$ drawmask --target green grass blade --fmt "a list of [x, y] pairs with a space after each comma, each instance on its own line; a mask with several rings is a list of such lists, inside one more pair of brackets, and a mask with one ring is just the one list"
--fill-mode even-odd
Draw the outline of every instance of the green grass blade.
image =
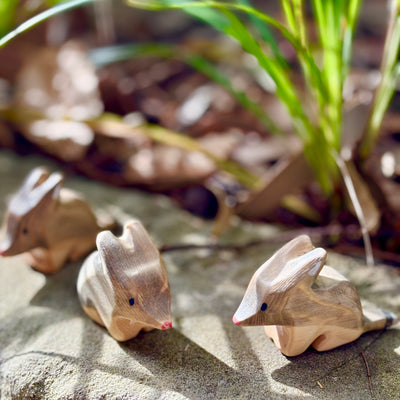
[[276, 60], [270, 58], [263, 52], [258, 43], [239, 19], [234, 14], [227, 10], [222, 10], [230, 22], [230, 26], [226, 29], [226, 33], [238, 40], [244, 50], [256, 57], [259, 64], [269, 74], [276, 84], [276, 93], [288, 110], [290, 114], [296, 123], [295, 128], [300, 136], [306, 141], [309, 140], [309, 131], [310, 125], [307, 117], [304, 112], [298, 96], [295, 89], [286, 72]]
[[350, 0], [347, 10], [347, 17], [346, 15], [347, 23], [343, 38], [343, 55], [342, 76], [343, 82], [347, 77], [350, 69], [352, 50], [352, 46], [354, 34], [355, 34], [356, 26], [362, 2], [362, 0]]
[[179, 0], [127, 0], [129, 4], [155, 10], [161, 10], [167, 8], [172, 8], [185, 10], [189, 9], [192, 14], [196, 12], [196, 8], [205, 8], [214, 7], [220, 11], [226, 18], [227, 23], [219, 25], [219, 30], [234, 38], [240, 43], [244, 50], [255, 56], [262, 68], [267, 71], [276, 84], [278, 96], [288, 109], [294, 122], [294, 126], [299, 135], [305, 140], [309, 140], [309, 128], [311, 128], [310, 122], [304, 112], [298, 96], [289, 78], [279, 62], [266, 56], [258, 43], [243, 24], [229, 9], [233, 9], [245, 12], [255, 16], [268, 23], [279, 30], [294, 43], [299, 49], [301, 47], [296, 38], [285, 28], [278, 22], [272, 18], [244, 4], [231, 3], [227, 3], [216, 1], [202, 1], [198, 2]]
[[93, 2], [96, 0], [69, 0], [61, 3], [35, 16], [24, 22], [7, 34], [0, 39], [0, 48], [2, 47], [17, 36], [28, 30], [32, 28], [38, 24], [56, 15], [64, 12], [68, 10], [88, 4]]
[[383, 118], [396, 89], [400, 74], [400, 63], [397, 61], [400, 53], [400, 0], [393, 4], [392, 15], [391, 21], [389, 25], [384, 48], [381, 72], [381, 82], [376, 92], [373, 105], [367, 127], [358, 150], [361, 159], [365, 159], [370, 153], [378, 138], [380, 128]]
[[253, 113], [258, 119], [267, 129], [270, 132], [276, 134], [282, 134], [283, 132], [267, 114], [265, 110], [257, 103], [253, 101], [243, 92], [234, 89], [230, 81], [220, 70], [207, 60], [201, 56], [193, 55], [185, 58], [185, 62], [208, 77], [215, 82], [224, 88], [244, 107]]
[[[323, 54], [322, 76], [323, 84], [326, 88], [326, 102], [324, 106], [324, 112], [321, 116], [320, 124], [324, 127], [323, 132], [329, 144], [337, 151], [339, 151], [341, 142], [342, 109], [343, 103], [343, 99], [342, 94], [344, 81], [348, 71], [343, 69], [343, 38], [345, 30], [343, 28], [345, 19], [346, 1], [342, 0], [313, 0], [312, 3], [319, 34], [320, 43], [322, 48]], [[347, 51], [349, 48], [349, 41], [345, 42]], [[346, 38], [351, 40], [351, 35]]]
[[303, 12], [303, 1], [301, 0], [293, 0], [294, 13], [296, 21], [298, 22], [298, 33], [299, 31], [298, 37], [300, 41], [301, 44], [305, 47], [307, 47], [307, 40], [306, 27]]
[[191, 16], [200, 20], [218, 30], [223, 32], [228, 23], [225, 17], [217, 10], [210, 5], [198, 3], [197, 1], [177, 0], [127, 0], [127, 4], [136, 7], [145, 9], [158, 11], [166, 9], [181, 9]]
[[[324, 84], [322, 75], [308, 49], [304, 47], [298, 38], [289, 30], [273, 18], [243, 3], [234, 3], [209, 0], [194, 1], [174, 0], [128, 0], [129, 4], [136, 5], [146, 8], [163, 10], [161, 9], [169, 8], [185, 10], [189, 6], [194, 13], [195, 8], [213, 7], [220, 11], [226, 17], [229, 22], [221, 31], [237, 40], [245, 51], [255, 56], [259, 64], [270, 76], [276, 84], [276, 94], [285, 106], [291, 117], [294, 129], [303, 141], [308, 156], [320, 178], [321, 184], [328, 192], [331, 187], [330, 178], [333, 172], [330, 168], [337, 169], [336, 165], [329, 164], [329, 170], [325, 170], [326, 162], [323, 158], [318, 158], [319, 153], [329, 154], [328, 144], [325, 139], [319, 139], [319, 145], [324, 147], [323, 151], [315, 145], [314, 135], [320, 135], [320, 130], [316, 131], [305, 110], [301, 100], [287, 72], [282, 66], [277, 59], [267, 56], [257, 41], [249, 32], [242, 22], [232, 11], [240, 11], [258, 18], [275, 29], [292, 44], [299, 56], [310, 72], [310, 80], [317, 90], [324, 94], [326, 90]], [[319, 100], [323, 101], [323, 94]]]
[[[128, 4], [132, 6], [150, 10], [179, 9], [185, 11], [188, 7], [193, 16], [197, 9], [214, 7], [220, 9], [241, 11], [249, 15], [252, 15], [277, 30], [295, 49], [297, 53], [303, 56], [307, 63], [309, 63], [314, 79], [315, 84], [323, 94], [325, 89], [322, 84], [321, 73], [309, 51], [303, 47], [297, 38], [284, 26], [280, 22], [256, 9], [250, 6], [244, 4], [234, 3], [227, 3], [219, 1], [207, 0], [194, 1], [176, 0], [126, 0]], [[222, 32], [225, 32], [225, 29], [218, 29]]]
[[287, 22], [291, 32], [295, 34], [296, 34], [297, 28], [296, 20], [295, 20], [292, 2], [291, 0], [281, 0], [281, 6], [286, 17]]
[[[288, 67], [288, 64], [286, 60], [283, 56], [279, 48], [279, 45], [274, 37], [272, 32], [262, 19], [255, 15], [249, 14], [249, 19], [254, 26], [257, 30], [262, 40], [269, 44], [276, 59], [281, 63], [283, 67]], [[244, 5], [244, 6], [251, 7], [251, 3], [247, 0], [237, 0], [237, 2]]]
[[266, 22], [276, 29], [293, 44], [296, 40], [285, 27], [276, 20], [252, 7], [244, 4], [236, 3], [229, 3], [220, 1], [208, 0], [192, 1], [194, 0], [126, 0], [127, 4], [134, 7], [157, 11], [168, 9], [190, 10], [191, 15], [196, 16], [197, 10], [204, 8], [230, 9], [244, 12], [257, 17], [262, 21]]
[[174, 58], [184, 62], [205, 75], [228, 91], [240, 104], [254, 114], [265, 127], [272, 133], [279, 134], [283, 133], [279, 127], [270, 119], [263, 108], [257, 103], [251, 100], [244, 92], [234, 89], [229, 79], [223, 74], [221, 70], [208, 60], [201, 56], [189, 53], [186, 49], [183, 50], [178, 47], [166, 44], [152, 43], [147, 43], [143, 44], [130, 44], [92, 49], [89, 54], [91, 60], [97, 66], [104, 66], [119, 61], [128, 60], [136, 57], [143, 56], [170, 58]]
[[160, 57], [165, 58], [176, 57], [177, 52], [176, 47], [166, 44], [156, 43], [151, 43], [115, 45], [92, 49], [89, 52], [89, 56], [91, 60], [97, 67], [104, 66], [120, 61], [128, 60], [136, 57], [143, 56]]
[[[0, 37], [6, 34], [15, 26], [15, 21], [18, 16], [18, 20], [24, 19], [28, 19], [30, 15], [35, 14], [38, 10], [56, 5], [56, 4], [61, 2], [63, 0], [56, 0], [48, 1], [40, 0], [35, 2], [35, 4], [25, 4], [25, 2], [21, 2], [18, 0], [0, 0]], [[16, 17], [17, 11], [18, 9], [18, 14]]]
[[319, 107], [315, 112], [317, 112], [316, 119], [323, 119], [325, 114], [325, 110], [327, 95], [327, 91], [319, 69], [316, 67], [309, 48], [308, 47], [308, 43], [306, 29], [303, 12], [303, 0], [281, 0], [281, 4], [286, 18], [287, 23], [291, 32], [297, 39], [307, 52], [299, 52], [298, 55], [299, 60], [307, 87]]

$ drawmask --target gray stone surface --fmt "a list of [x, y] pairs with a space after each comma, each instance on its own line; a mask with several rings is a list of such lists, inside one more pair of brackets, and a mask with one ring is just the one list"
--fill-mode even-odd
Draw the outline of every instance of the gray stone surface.
[[[361, 348], [368, 362], [373, 390], [377, 399], [400, 399], [400, 328], [368, 333], [355, 342], [325, 353], [309, 350], [301, 356], [290, 358], [284, 357], [263, 333], [262, 327], [238, 328], [230, 321], [254, 270], [274, 251], [273, 247], [265, 246], [237, 254], [225, 252], [191, 251], [165, 254], [165, 262], [169, 275], [172, 297], [173, 329], [142, 334], [126, 343], [118, 343], [109, 336], [105, 330], [87, 318], [80, 307], [75, 290], [75, 282], [81, 263], [70, 264], [57, 275], [46, 277], [32, 270], [17, 257], [0, 259], [0, 399], [118, 399], [122, 400], [185, 399], [371, 399], [366, 367], [361, 352]], [[118, 189], [75, 177], [67, 179], [67, 186], [82, 191], [92, 203], [109, 211], [122, 220], [135, 216], [142, 220], [158, 244], [188, 242], [203, 243], [207, 240], [211, 225], [175, 207], [167, 198], [126, 189]], [[358, 287], [362, 297], [388, 310], [400, 313], [400, 275], [393, 267], [378, 266], [370, 269], [361, 262], [330, 253], [329, 263], [351, 278]], [[0, 194], [3, 211], [7, 195], [15, 190], [30, 168], [50, 162], [36, 157], [19, 157], [0, 151]], [[276, 227], [238, 222], [221, 240], [242, 242], [276, 234]]]

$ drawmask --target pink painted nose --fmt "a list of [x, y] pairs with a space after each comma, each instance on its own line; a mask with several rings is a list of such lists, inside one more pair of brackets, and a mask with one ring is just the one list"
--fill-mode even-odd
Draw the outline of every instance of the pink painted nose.
[[240, 325], [240, 321], [238, 320], [237, 319], [234, 315], [232, 319], [232, 320], [234, 324], [239, 326]]
[[171, 321], [167, 321], [162, 325], [161, 329], [164, 330], [172, 328], [172, 323]]
[[0, 243], [0, 256], [6, 256], [10, 248], [10, 244], [2, 240]]

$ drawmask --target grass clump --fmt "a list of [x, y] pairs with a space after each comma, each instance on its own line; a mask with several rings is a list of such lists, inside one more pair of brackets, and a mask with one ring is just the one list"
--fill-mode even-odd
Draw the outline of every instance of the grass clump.
[[[247, 0], [241, 0], [225, 2], [200, 0], [196, 1], [172, 0], [129, 0], [128, 3], [134, 6], [153, 10], [172, 9], [180, 9], [206, 22], [239, 42], [244, 50], [254, 56], [261, 68], [265, 70], [275, 83], [275, 93], [289, 113], [294, 130], [302, 140], [305, 153], [317, 176], [322, 187], [327, 191], [332, 191], [338, 178], [336, 158], [340, 151], [343, 97], [342, 96], [343, 86], [349, 69], [352, 39], [354, 34], [360, 1], [313, 0], [312, 4], [319, 35], [319, 43], [322, 49], [322, 60], [318, 60], [312, 51], [315, 46], [309, 39], [304, 8], [306, 3], [301, 0], [282, 0], [281, 4], [286, 20], [284, 24], [251, 6]], [[288, 41], [295, 49], [305, 82], [305, 92], [296, 87], [288, 62], [279, 50], [278, 39], [279, 35]]]
[[[351, 64], [352, 46], [362, 0], [313, 0], [309, 2], [302, 0], [281, 0], [281, 7], [286, 21], [281, 22], [255, 8], [246, 0], [215, 1], [211, 0], [127, 0], [128, 4], [149, 10], [179, 9], [204, 22], [236, 40], [246, 52], [254, 56], [261, 68], [265, 70], [275, 83], [275, 93], [285, 107], [290, 116], [294, 130], [302, 140], [307, 158], [314, 170], [322, 187], [329, 193], [336, 187], [340, 179], [338, 158], [341, 152], [343, 116], [343, 87], [348, 76]], [[391, 10], [391, 18], [384, 51], [381, 71], [382, 79], [373, 104], [369, 121], [357, 151], [362, 158], [367, 157], [376, 141], [381, 123], [395, 89], [399, 77], [400, 67], [397, 61], [400, 39], [399, 0], [393, 0]], [[280, 38], [287, 40], [293, 47], [297, 55], [298, 63], [303, 73], [304, 87], [299, 89], [294, 82], [292, 72], [287, 61], [279, 50], [278, 42]], [[311, 3], [312, 14], [317, 30], [317, 40], [310, 40], [309, 26], [305, 9]], [[268, 110], [263, 112], [267, 116]]]
[[[313, 168], [323, 189], [330, 194], [338, 184], [340, 177], [338, 159], [341, 151], [343, 116], [343, 88], [350, 69], [353, 40], [362, 0], [280, 0], [285, 21], [280, 21], [253, 7], [249, 0], [125, 0], [130, 6], [156, 11], [170, 9], [181, 10], [198, 19], [237, 41], [246, 52], [254, 56], [260, 66], [271, 78], [275, 84], [275, 93], [285, 107], [291, 119], [293, 129], [302, 140], [306, 157]], [[376, 93], [367, 126], [356, 151], [357, 159], [366, 159], [377, 139], [381, 122], [393, 95], [400, 72], [398, 57], [400, 42], [400, 0], [392, 0], [390, 21], [382, 58], [381, 83]], [[237, 91], [215, 65], [199, 55], [183, 53], [169, 45], [150, 44], [146, 45], [129, 45], [117, 50], [117, 57], [134, 57], [142, 54], [180, 58], [224, 87], [245, 107], [252, 111], [271, 132], [279, 133], [279, 129], [268, 116], [268, 112], [252, 101], [242, 92]], [[49, 8], [29, 19], [0, 39], [0, 48], [16, 36], [48, 18], [76, 7], [95, 2], [94, 0], [41, 1], [41, 6]], [[299, 66], [303, 73], [304, 87], [299, 88], [294, 82], [292, 71], [288, 62], [279, 50], [279, 42], [282, 38], [291, 44], [296, 53]], [[3, 31], [12, 24], [17, 2], [11, 1], [0, 7], [0, 20], [4, 23], [0, 27]], [[316, 25], [317, 39], [311, 40], [310, 25]], [[310, 4], [314, 24], [308, 24], [310, 15], [305, 10]]]

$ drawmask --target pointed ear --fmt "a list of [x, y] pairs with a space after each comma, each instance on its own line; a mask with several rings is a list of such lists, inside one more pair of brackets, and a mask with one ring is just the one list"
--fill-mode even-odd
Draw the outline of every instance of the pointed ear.
[[49, 173], [47, 169], [44, 167], [37, 167], [31, 171], [25, 179], [22, 184], [18, 192], [21, 193], [25, 193], [23, 194], [30, 192], [36, 187], [42, 183], [49, 177]]
[[140, 221], [131, 221], [126, 224], [124, 228], [124, 232], [121, 239], [131, 244], [136, 254], [141, 254], [142, 260], [144, 263], [147, 260], [153, 260], [154, 258], [159, 256], [159, 252], [157, 248], [151, 238], [148, 232], [145, 228]]
[[50, 177], [47, 170], [41, 166], [33, 170], [27, 177], [16, 194], [14, 195], [9, 204], [8, 208], [11, 213], [17, 215], [22, 216], [33, 210], [40, 211], [40, 213], [45, 212], [59, 194], [62, 185], [63, 179], [62, 175], [58, 173], [53, 173]]
[[116, 280], [121, 280], [122, 273], [130, 276], [137, 274], [142, 277], [136, 280], [143, 279], [143, 270], [150, 272], [158, 271], [163, 273], [163, 269], [160, 255], [158, 250], [152, 241], [147, 231], [139, 221], [134, 221], [126, 224], [122, 236], [118, 238], [113, 235], [110, 231], [103, 231], [98, 234], [96, 242], [99, 253], [106, 268], [110, 275], [114, 276]]
[[101, 256], [111, 273], [114, 268], [118, 267], [119, 271], [123, 271], [125, 268], [131, 270], [139, 266], [144, 266], [149, 267], [155, 259], [159, 259], [159, 254], [157, 249], [151, 239], [150, 236], [142, 224], [138, 221], [133, 221], [126, 224], [124, 227], [122, 236], [118, 238], [109, 231], [104, 231], [99, 233], [96, 240], [97, 247]]
[[301, 235], [287, 243], [282, 247], [262, 265], [259, 268], [255, 273], [252, 279], [255, 281], [268, 283], [276, 279], [284, 267], [289, 261], [302, 255], [310, 251], [314, 248], [310, 238], [306, 235]]
[[103, 262], [107, 267], [111, 267], [119, 265], [124, 257], [123, 258], [124, 251], [123, 247], [119, 238], [116, 237], [112, 232], [107, 230], [108, 231], [103, 231], [98, 234], [96, 239], [96, 243], [99, 253], [99, 255]]
[[52, 202], [54, 199], [58, 198], [61, 187], [62, 187], [64, 178], [61, 173], [55, 172], [48, 177], [45, 181], [38, 185], [31, 191], [31, 195], [32, 201], [35, 204]]
[[316, 248], [298, 257], [292, 259], [284, 265], [279, 274], [271, 284], [279, 288], [279, 291], [286, 291], [295, 286], [300, 286], [311, 287], [316, 278], [325, 264], [327, 253], [323, 248]]

